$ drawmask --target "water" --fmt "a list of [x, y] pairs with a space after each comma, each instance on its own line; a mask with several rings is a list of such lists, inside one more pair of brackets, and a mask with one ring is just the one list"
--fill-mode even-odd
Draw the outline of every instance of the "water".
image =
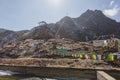
[[[95, 71], [87, 70], [72, 69], [60, 68], [35, 68], [37, 67], [27, 68], [27, 70], [28, 72], [29, 70], [29, 74], [24, 74], [24, 71], [26, 68], [22, 67], [21, 69], [21, 67], [17, 68], [19, 67], [15, 67], [13, 68], [20, 70], [18, 71], [23, 70], [23, 75], [22, 73], [18, 73], [6, 70], [0, 70], [0, 80], [95, 80]], [[37, 73], [35, 74], [40, 76], [31, 75], [32, 73], [33, 70], [33, 73]], [[6, 68], [7, 67], [2, 66], [1, 68], [4, 68], [2, 67]], [[10, 67], [9, 68], [10, 70]]]
[[18, 75], [6, 76], [0, 76], [0, 80], [89, 80], [91, 79], [86, 79], [73, 77], [58, 77], [50, 78], [38, 77], [30, 75], [24, 75], [20, 74], [22, 75]]

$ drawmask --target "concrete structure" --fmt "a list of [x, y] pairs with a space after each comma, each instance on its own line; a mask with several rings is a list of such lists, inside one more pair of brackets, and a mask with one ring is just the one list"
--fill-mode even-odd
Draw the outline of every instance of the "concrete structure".
[[107, 46], [107, 44], [106, 40], [97, 40], [93, 41], [93, 46], [98, 47], [103, 46]]
[[108, 50], [106, 51], [110, 51], [111, 50], [115, 52], [120, 52], [120, 39], [116, 38], [110, 38], [112, 39], [99, 40], [94, 40], [93, 42], [93, 46], [96, 47], [102, 47], [100, 48], [104, 47], [107, 47]]
[[97, 80], [116, 80], [116, 79], [112, 77], [103, 71], [97, 71]]

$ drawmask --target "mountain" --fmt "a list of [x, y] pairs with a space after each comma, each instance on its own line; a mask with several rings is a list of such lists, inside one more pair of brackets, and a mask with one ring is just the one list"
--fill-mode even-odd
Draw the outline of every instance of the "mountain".
[[18, 39], [19, 36], [13, 31], [2, 29], [0, 29], [0, 45], [2, 45], [8, 42], [15, 41], [17, 39]]
[[30, 30], [23, 30], [19, 31], [15, 31], [19, 36], [19, 37], [23, 36], [23, 34], [28, 32]]
[[71, 18], [67, 16], [62, 19], [53, 26], [52, 29], [54, 32], [55, 30], [58, 36], [59, 34], [61, 38], [69, 38], [71, 39], [83, 41], [90, 40], [94, 39], [94, 36], [109, 35], [114, 34], [116, 35], [120, 35], [119, 32], [120, 34], [119, 29], [120, 31], [120, 23], [116, 22], [116, 21], [109, 18], [105, 16], [102, 12], [103, 11], [98, 10], [92, 11], [94, 10], [87, 10], [87, 11], [80, 16], [81, 17], [75, 18]]
[[43, 39], [47, 40], [51, 38], [57, 38], [55, 37], [63, 38], [74, 39], [72, 40], [87, 41], [92, 40], [96, 37], [94, 36], [109, 35], [114, 34], [120, 36], [120, 22], [116, 22], [116, 21], [109, 18], [105, 16], [102, 12], [103, 11], [97, 10], [88, 10], [85, 12], [80, 16], [76, 18], [72, 18], [68, 16], [66, 16], [59, 21], [55, 23], [52, 23], [48, 24], [45, 22], [44, 21], [40, 22], [39, 26], [35, 27], [30, 30], [14, 31], [2, 29], [0, 29], [0, 45], [2, 45], [9, 42], [18, 40], [33, 39]]
[[10, 42], [14, 42], [18, 40], [33, 39], [45, 39], [46, 40], [51, 38], [54, 37], [54, 32], [53, 34], [52, 29], [51, 31], [49, 27], [47, 27], [47, 24], [42, 24], [44, 25], [40, 25], [31, 29], [32, 30], [28, 30], [14, 31], [4, 29], [0, 29], [0, 46]]
[[[29, 39], [45, 39], [46, 40], [51, 38], [54, 37], [54, 34], [52, 30], [49, 29], [51, 28], [49, 28], [47, 23], [43, 21], [44, 22], [41, 22], [39, 26], [33, 28], [24, 34], [23, 35], [21, 38], [22, 40]], [[41, 26], [41, 24], [42, 24], [42, 25]]]
[[92, 30], [93, 33], [94, 31], [94, 34], [102, 35], [117, 34], [117, 32], [116, 32], [120, 26], [116, 21], [109, 18], [105, 16], [102, 12], [103, 11], [96, 10], [94, 11], [88, 10], [83, 14], [79, 17], [80, 18], [75, 19], [78, 24], [88, 31], [89, 31], [90, 34]]
[[56, 34], [54, 35], [58, 35], [62, 38], [65, 38], [76, 39], [80, 36], [79, 35], [77, 32], [81, 31], [80, 30], [79, 28], [75, 23], [73, 19], [67, 16], [65, 17], [55, 24], [54, 28], [52, 28], [53, 32], [54, 30]]
[[19, 39], [26, 31], [27, 30], [21, 31], [13, 31], [0, 28], [0, 45], [4, 45], [6, 43], [13, 42]]

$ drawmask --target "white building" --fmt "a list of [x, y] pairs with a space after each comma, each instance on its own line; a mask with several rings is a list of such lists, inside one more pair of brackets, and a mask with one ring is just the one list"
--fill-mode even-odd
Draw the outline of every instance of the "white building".
[[103, 46], [107, 46], [107, 40], [96, 40], [94, 41], [93, 42], [93, 46], [98, 47]]

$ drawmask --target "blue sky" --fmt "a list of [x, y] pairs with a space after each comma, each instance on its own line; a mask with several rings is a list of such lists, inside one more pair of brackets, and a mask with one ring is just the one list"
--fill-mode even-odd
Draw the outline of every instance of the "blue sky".
[[0, 28], [3, 28], [13, 30], [19, 30], [30, 29], [38, 25], [38, 22], [43, 21], [45, 21], [49, 23], [54, 23], [58, 21], [62, 18], [67, 15], [74, 18], [77, 17], [78, 17], [88, 9], [95, 10], [95, 9], [102, 10], [105, 15], [120, 22], [120, 0], [0, 0]]

